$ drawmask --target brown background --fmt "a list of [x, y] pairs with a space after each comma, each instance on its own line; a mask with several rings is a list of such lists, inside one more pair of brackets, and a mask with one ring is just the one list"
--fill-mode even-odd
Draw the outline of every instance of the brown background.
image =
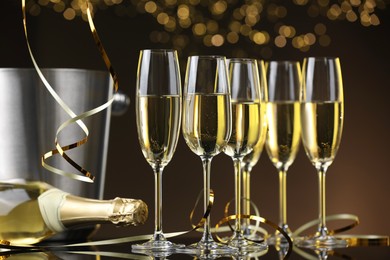
[[[350, 213], [359, 216], [361, 224], [350, 232], [357, 234], [375, 234], [390, 235], [390, 206], [388, 201], [390, 197], [390, 175], [388, 167], [390, 151], [390, 125], [389, 121], [390, 55], [390, 10], [386, 10], [379, 13], [382, 22], [380, 26], [366, 28], [357, 23], [352, 24], [344, 21], [329, 23], [328, 32], [332, 38], [332, 44], [326, 48], [315, 47], [304, 53], [293, 48], [274, 49], [273, 59], [292, 59], [301, 60], [306, 56], [339, 56], [342, 62], [345, 96], [345, 122], [342, 143], [334, 164], [330, 167], [327, 182], [327, 214]], [[150, 16], [144, 15], [122, 18], [115, 16], [110, 9], [96, 13], [95, 24], [114, 66], [118, 72], [121, 90], [130, 96], [132, 102], [126, 115], [112, 118], [105, 192], [105, 198], [112, 198], [116, 196], [141, 198], [150, 206], [150, 219], [144, 226], [125, 229], [114, 229], [108, 226], [101, 228], [100, 237], [111, 237], [149, 233], [153, 231], [154, 202], [153, 193], [153, 172], [140, 152], [136, 132], [134, 109], [135, 78], [139, 50], [146, 48], [166, 48], [171, 46], [151, 44], [149, 40], [149, 30], [158, 27]], [[67, 21], [51, 10], [43, 8], [40, 17], [27, 17], [32, 48], [41, 67], [71, 67], [106, 70], [90, 34], [88, 24], [79, 19]], [[190, 227], [188, 216], [202, 187], [202, 169], [200, 159], [191, 152], [181, 136], [176, 153], [164, 172], [164, 218], [164, 232], [186, 229]], [[288, 173], [288, 222], [293, 230], [318, 216], [317, 179], [314, 168], [309, 162], [302, 148]], [[0, 0], [0, 67], [33, 67], [27, 52], [23, 31], [20, 3], [14, 0]], [[276, 171], [264, 152], [252, 175], [252, 199], [259, 207], [262, 216], [278, 222], [278, 179]], [[216, 201], [212, 216], [212, 224], [221, 218], [224, 205], [234, 196], [233, 183], [233, 167], [231, 159], [222, 154], [213, 159], [211, 183], [216, 195]], [[202, 49], [198, 53], [215, 53], [229, 55], [232, 48]], [[337, 224], [329, 223], [330, 228]]]

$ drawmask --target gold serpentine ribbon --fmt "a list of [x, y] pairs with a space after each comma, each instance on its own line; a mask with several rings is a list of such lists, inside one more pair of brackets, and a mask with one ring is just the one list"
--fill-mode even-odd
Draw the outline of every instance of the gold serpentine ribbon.
[[[326, 221], [344, 220], [348, 220], [352, 221], [352, 223], [346, 226], [344, 226], [340, 228], [332, 230], [329, 230], [329, 235], [332, 235], [347, 231], [353, 228], [359, 224], [359, 219], [356, 215], [350, 214], [334, 214], [336, 215], [332, 215], [326, 216]], [[320, 219], [315, 219], [304, 224], [298, 228], [293, 232], [293, 237], [298, 237], [303, 232], [308, 229], [317, 225], [320, 223]]]
[[[288, 245], [288, 250], [285, 255], [283, 259], [287, 259], [290, 255], [292, 251], [293, 245], [292, 241], [288, 234], [281, 228], [276, 224], [269, 220], [259, 216], [249, 215], [243, 214], [239, 214], [237, 215], [231, 215], [227, 217], [224, 218], [217, 223], [216, 228], [217, 233], [216, 235], [219, 241], [226, 243], [227, 241], [224, 240], [217, 235], [219, 227], [224, 224], [227, 223], [232, 220], [241, 219], [245, 219], [254, 220], [268, 225], [277, 230], [286, 238]], [[255, 241], [258, 242], [262, 242], [260, 241]], [[250, 240], [253, 241], [255, 240]]]
[[[329, 231], [329, 234], [339, 238], [345, 239], [347, 241], [348, 247], [363, 246], [390, 246], [390, 240], [389, 236], [373, 235], [340, 235], [338, 234], [352, 229], [360, 223], [359, 219], [356, 215], [350, 214], [337, 214], [326, 216], [326, 221], [346, 220], [352, 222], [349, 224]], [[267, 224], [274, 228], [284, 235], [289, 241], [289, 250], [285, 256], [285, 260], [291, 253], [291, 250], [307, 259], [319, 259], [295, 246], [293, 246], [291, 238], [277, 225], [266, 219], [260, 217], [257, 206], [251, 201], [250, 201], [255, 210], [256, 214], [254, 215], [229, 215], [229, 208], [231, 201], [225, 205], [224, 218], [216, 225], [215, 232], [218, 235], [218, 228], [222, 225], [226, 223], [232, 232], [233, 228], [229, 222], [230, 220], [243, 219], [256, 220], [257, 224], [254, 229], [255, 233], [259, 231], [265, 236], [268, 234], [263, 230], [257, 226], [259, 222]], [[292, 237], [300, 237], [301, 233], [319, 224], [321, 220], [315, 219], [304, 224], [298, 228], [293, 232]], [[334, 251], [330, 250], [328, 255], [343, 257], [343, 256]], [[224, 240], [217, 235], [218, 241], [225, 243], [229, 242]], [[252, 240], [247, 238], [247, 240], [258, 242], [263, 242], [261, 241]]]
[[[103, 104], [95, 108], [78, 115], [76, 115], [60, 97], [50, 85], [41, 71], [35, 59], [28, 39], [25, 0], [22, 1], [23, 27], [29, 53], [35, 69], [46, 88], [56, 101], [71, 118], [60, 125], [57, 129], [54, 142], [56, 149], [50, 151], [44, 154], [41, 159], [42, 166], [51, 172], [85, 182], [93, 182], [95, 177], [87, 170], [85, 169], [68, 156], [65, 152], [66, 151], [79, 147], [88, 141], [89, 131], [87, 127], [82, 120], [95, 114], [109, 107], [115, 99], [113, 97]], [[93, 37], [105, 64], [113, 80], [115, 93], [118, 89], [118, 80], [116, 74], [105, 50], [95, 28], [91, 14], [89, 1], [87, 0], [87, 10], [88, 20]], [[78, 141], [69, 145], [61, 146], [58, 141], [58, 136], [63, 129], [74, 123], [77, 123], [84, 133], [85, 137]], [[63, 171], [63, 170], [56, 168], [46, 163], [46, 160], [56, 154], [59, 154], [71, 165], [83, 175]]]
[[87, 0], [87, 13], [88, 21], [93, 38], [98, 49], [102, 57], [106, 67], [110, 73], [111, 76], [113, 80], [113, 84], [115, 92], [117, 92], [119, 88], [118, 78], [116, 73], [104, 48], [96, 29], [94, 24], [90, 8], [90, 4], [89, 0]]
[[[338, 233], [344, 232], [353, 228], [359, 224], [359, 219], [356, 215], [343, 213], [345, 214], [338, 214], [326, 216], [326, 221], [345, 220], [351, 221], [351, 224], [329, 231], [329, 235], [333, 235], [337, 238], [346, 239], [348, 247], [367, 246], [390, 246], [390, 240], [389, 236], [373, 235], [341, 235]], [[297, 229], [293, 233], [293, 237], [300, 237], [301, 233], [319, 224], [321, 220], [315, 219], [304, 224]], [[315, 256], [300, 249], [294, 246], [293, 251], [306, 259], [311, 260], [318, 259], [318, 256]], [[345, 259], [352, 259], [348, 256], [339, 254], [333, 250], [329, 250], [326, 255], [338, 257]]]
[[[217, 223], [215, 227], [215, 233], [218, 240], [222, 243], [227, 243], [230, 241], [220, 238], [218, 234], [222, 225], [227, 224], [229, 230], [234, 231], [233, 227], [231, 226], [230, 221], [243, 219], [247, 219], [256, 221], [258, 227], [258, 223], [263, 223], [273, 228], [278, 231], [286, 238], [288, 245], [288, 249], [286, 253], [282, 259], [288, 259], [292, 252], [293, 247], [293, 243], [289, 235], [280, 227], [276, 224], [269, 220], [260, 216], [257, 208], [253, 202], [251, 201], [252, 206], [254, 206], [256, 213], [256, 215], [247, 214], [243, 214], [229, 215], [229, 208], [232, 200], [225, 205], [224, 218]], [[256, 240], [245, 238], [247, 240], [259, 243], [263, 242], [265, 240]], [[256, 231], [260, 231], [262, 233], [266, 235], [267, 231], [259, 227]]]
[[[246, 239], [250, 241], [257, 242], [263, 242], [263, 239], [262, 241], [256, 240], [250, 238], [251, 236], [255, 236], [256, 233], [260, 233], [263, 237], [267, 237], [269, 235], [267, 230], [261, 227], [260, 226], [261, 221], [257, 220], [256, 221], [256, 225], [252, 226], [252, 225], [247, 226], [246, 228], [248, 228], [251, 232], [250, 236], [246, 236]], [[249, 215], [260, 216], [259, 210], [255, 203], [253, 201], [249, 200], [250, 205], [253, 207], [254, 211], [255, 214], [251, 214]], [[229, 213], [229, 209], [231, 204], [234, 199], [230, 200], [225, 206], [224, 213], [224, 217], [226, 218], [230, 215]], [[227, 226], [230, 231], [234, 231], [234, 229], [230, 223], [231, 222], [227, 222]], [[225, 231], [220, 229], [220, 228], [221, 227], [218, 227], [219, 231]], [[220, 240], [220, 242], [225, 242], [222, 240]], [[248, 200], [246, 198], [242, 200]], [[241, 218], [246, 218], [244, 217], [243, 217]]]

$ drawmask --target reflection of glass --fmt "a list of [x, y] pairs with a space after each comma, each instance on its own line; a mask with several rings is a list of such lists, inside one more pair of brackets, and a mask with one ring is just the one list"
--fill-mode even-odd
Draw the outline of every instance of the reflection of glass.
[[258, 72], [257, 61], [252, 59], [244, 59], [237, 58], [229, 60], [229, 72], [231, 87], [232, 121], [232, 133], [224, 152], [233, 159], [235, 176], [235, 214], [237, 218], [235, 221], [235, 228], [234, 233], [228, 245], [241, 251], [254, 251], [267, 249], [267, 245], [262, 243], [255, 243], [247, 240], [244, 236], [241, 226], [242, 205], [241, 204], [241, 191], [242, 171], [241, 169], [243, 157], [251, 152], [253, 148], [261, 137], [263, 128], [262, 127], [265, 117], [264, 113], [265, 107], [265, 103], [261, 102], [261, 95]]
[[312, 251], [307, 251], [300, 248], [296, 246], [292, 248], [295, 254], [300, 256], [302, 259], [306, 259], [310, 260], [315, 259], [324, 260], [336, 258], [349, 259], [354, 259], [354, 258], [344, 253], [339, 253], [334, 250], [330, 248], [313, 248]]
[[[271, 61], [267, 66], [267, 77], [269, 101], [266, 109], [268, 129], [266, 141], [266, 149], [270, 159], [279, 172], [279, 225], [287, 234], [292, 235], [287, 223], [287, 205], [286, 184], [287, 170], [294, 161], [299, 148], [300, 136], [300, 113], [299, 96], [301, 88], [301, 72], [299, 63], [294, 61]], [[283, 244], [287, 243], [286, 239], [280, 232], [276, 232], [275, 236], [271, 238], [270, 243]]]
[[338, 150], [341, 139], [344, 117], [344, 109], [343, 88], [340, 62], [338, 58], [321, 57], [321, 58], [310, 57], [305, 59], [303, 65], [303, 88], [301, 98], [301, 110], [302, 140], [306, 153], [308, 157], [317, 170], [319, 181], [319, 223], [318, 230], [314, 236], [298, 242], [299, 246], [318, 247], [343, 247], [347, 246], [347, 241], [330, 235], [326, 225], [325, 200], [325, 178], [328, 167], [332, 164]]
[[[251, 204], [250, 181], [251, 173], [252, 169], [257, 163], [260, 157], [263, 150], [266, 136], [267, 126], [266, 120], [264, 116], [264, 119], [261, 124], [261, 133], [260, 137], [250, 153], [244, 156], [242, 163], [242, 187], [243, 215], [251, 215]], [[268, 102], [268, 96], [265, 72], [264, 61], [258, 61], [258, 66], [260, 85], [261, 98], [261, 102]], [[250, 221], [244, 218], [242, 227], [244, 236], [250, 239], [255, 240], [260, 240], [261, 238], [257, 235], [255, 231], [252, 232], [250, 228]], [[261, 111], [265, 112], [265, 108]]]
[[[183, 122], [182, 126], [183, 134], [186, 143], [193, 152], [201, 158], [203, 166], [204, 180], [204, 210], [206, 210], [209, 203], [210, 187], [210, 178], [211, 162], [214, 156], [220, 153], [226, 146], [231, 134], [231, 111], [229, 82], [227, 74], [226, 61], [225, 57], [219, 56], [192, 56], [188, 58], [186, 75], [184, 87], [183, 106]], [[203, 235], [200, 241], [196, 244], [189, 246], [185, 249], [192, 253], [208, 253], [215, 254], [232, 252], [232, 249], [217, 243], [213, 240], [210, 230], [210, 215], [205, 222]]]
[[134, 249], [143, 249], [157, 251], [166, 251], [178, 247], [178, 246], [166, 240], [162, 230], [162, 176], [163, 168], [168, 164], [172, 157], [176, 148], [180, 129], [181, 111], [181, 88], [180, 77], [177, 54], [175, 50], [141, 50], [140, 55], [137, 79], [136, 102], [136, 113], [138, 137], [143, 154], [147, 161], [154, 170], [155, 178], [155, 227], [154, 234], [151, 239], [143, 244], [133, 245]]

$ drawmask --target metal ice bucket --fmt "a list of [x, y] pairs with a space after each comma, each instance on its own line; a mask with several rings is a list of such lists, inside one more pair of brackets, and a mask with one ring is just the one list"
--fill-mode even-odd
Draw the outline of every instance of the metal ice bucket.
[[[99, 113], [83, 120], [90, 131], [89, 141], [85, 144], [66, 153], [80, 165], [97, 176], [94, 184], [82, 182], [61, 176], [42, 169], [42, 179], [47, 182], [68, 192], [86, 197], [97, 198], [102, 198], [104, 186], [106, 163], [111, 107]], [[112, 83], [107, 72], [90, 71], [80, 70], [60, 69], [62, 70], [44, 70], [45, 77], [57, 93], [68, 106], [72, 109], [74, 113], [79, 114], [96, 107], [108, 101], [112, 96]], [[38, 135], [39, 144], [41, 154], [48, 151], [53, 148], [54, 140], [57, 127], [70, 118], [54, 99], [44, 86], [40, 84], [41, 80], [38, 80], [39, 84], [35, 87], [38, 89], [38, 122], [39, 126]], [[70, 144], [82, 139], [85, 135], [77, 124], [73, 124], [63, 130], [59, 136], [60, 145], [65, 145]], [[47, 161], [47, 162], [60, 169], [70, 172], [77, 172], [73, 167], [60, 156], [57, 155]]]
[[21, 69], [1, 68], [0, 71], [0, 149], [0, 180], [4, 180], [18, 178], [40, 180], [39, 146], [38, 136], [37, 103], [38, 82], [33, 70]]
[[[83, 120], [89, 131], [89, 141], [80, 147], [67, 151], [67, 155], [80, 165], [96, 176], [95, 183], [88, 183], [79, 181], [53, 173], [42, 167], [41, 162], [41, 156], [48, 151], [55, 149], [55, 136], [58, 127], [70, 117], [59, 105], [44, 86], [35, 69], [9, 68], [0, 68], [0, 181], [12, 179], [40, 180], [75, 195], [97, 199], [102, 199], [104, 191], [105, 176], [110, 124], [110, 117], [112, 113], [119, 115], [124, 113], [128, 106], [128, 97], [121, 93], [115, 93], [113, 105], [94, 115]], [[109, 100], [113, 95], [111, 78], [108, 72], [77, 69], [56, 68], [41, 70], [48, 82], [60, 97], [69, 107], [77, 115], [101, 105]], [[76, 123], [62, 130], [58, 136], [60, 145], [67, 145], [75, 142], [85, 137], [84, 133]], [[77, 240], [84, 239], [95, 230], [97, 226], [92, 226], [67, 231], [55, 236], [50, 240]], [[79, 173], [58, 154], [47, 160], [47, 164], [68, 172]]]
[[[54, 99], [44, 86], [36, 71], [32, 69], [8, 68], [0, 68], [0, 180], [20, 178], [45, 181], [56, 187], [73, 194], [85, 197], [101, 199], [103, 195], [111, 111], [111, 107], [83, 120], [90, 132], [89, 140], [86, 144], [66, 152], [73, 160], [96, 176], [96, 181], [92, 184], [79, 181], [49, 172], [41, 166], [41, 155], [55, 148], [54, 140], [57, 129], [62, 123], [70, 118]], [[108, 72], [86, 70], [82, 69], [71, 69], [58, 68], [54, 69], [41, 69], [49, 83], [66, 104], [77, 114], [81, 113], [96, 107], [108, 101], [113, 95], [111, 78]], [[85, 137], [84, 133], [77, 124], [73, 124], [63, 130], [59, 136], [60, 145], [67, 145]], [[48, 164], [68, 172], [78, 172], [72, 167], [58, 154], [47, 160]], [[124, 99], [118, 103], [124, 103]]]
[[[24, 179], [44, 181], [58, 188], [78, 196], [99, 199], [103, 198], [111, 113], [120, 114], [127, 109], [128, 97], [120, 93], [115, 93], [113, 105], [102, 111], [83, 120], [89, 131], [88, 143], [66, 152], [68, 156], [96, 176], [95, 183], [88, 183], [79, 181], [53, 173], [42, 167], [41, 162], [41, 155], [55, 148], [54, 138], [58, 127], [70, 117], [59, 105], [44, 86], [35, 69], [11, 68], [0, 68], [0, 180], [20, 178]], [[74, 113], [79, 114], [99, 106], [108, 101], [113, 95], [111, 78], [108, 72], [76, 69], [55, 68], [57, 69], [42, 69], [43, 74], [51, 86]], [[85, 137], [84, 133], [77, 124], [73, 124], [61, 131], [58, 137], [60, 145], [67, 145], [75, 142]], [[47, 164], [65, 171], [77, 173], [75, 169], [58, 154], [47, 160]], [[96, 227], [92, 227], [59, 235], [57, 239], [79, 239], [91, 233]]]

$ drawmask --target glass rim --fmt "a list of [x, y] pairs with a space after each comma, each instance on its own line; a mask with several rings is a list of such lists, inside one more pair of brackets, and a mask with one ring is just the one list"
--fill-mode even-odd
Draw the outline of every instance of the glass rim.
[[189, 60], [190, 58], [194, 58], [198, 57], [196, 58], [209, 59], [225, 59], [226, 61], [226, 56], [222, 55], [192, 55], [188, 56]]
[[149, 52], [164, 53], [173, 52], [177, 52], [177, 50], [175, 49], [167, 49], [158, 48], [154, 49], [141, 49], [140, 52]]
[[304, 60], [314, 59], [315, 60], [332, 60], [341, 59], [337, 56], [307, 56], [309, 57], [305, 57]]
[[254, 58], [227, 58], [227, 61], [232, 62], [239, 62], [256, 63], [258, 62], [258, 60]]
[[273, 63], [280, 64], [295, 64], [299, 63], [297, 64], [301, 63], [297, 60], [272, 60], [268, 61], [264, 61], [264, 63], [268, 63], [269, 64]]

